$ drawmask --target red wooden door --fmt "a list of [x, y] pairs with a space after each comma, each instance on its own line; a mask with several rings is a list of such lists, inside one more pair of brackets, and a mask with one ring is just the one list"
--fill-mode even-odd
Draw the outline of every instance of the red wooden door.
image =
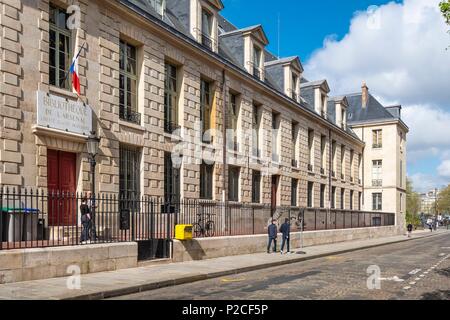
[[277, 202], [278, 184], [278, 176], [272, 176], [272, 180], [271, 195], [271, 200], [272, 216], [274, 215], [277, 207]]
[[76, 154], [52, 150], [48, 150], [47, 155], [48, 187], [49, 195], [48, 209], [49, 213], [49, 225], [54, 226], [61, 226], [76, 225], [76, 199], [72, 196], [76, 191]]

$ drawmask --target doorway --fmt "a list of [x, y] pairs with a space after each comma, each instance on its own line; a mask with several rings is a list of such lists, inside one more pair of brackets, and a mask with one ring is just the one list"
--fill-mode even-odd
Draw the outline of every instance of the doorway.
[[64, 226], [75, 225], [77, 224], [76, 217], [77, 208], [76, 197], [72, 195], [76, 193], [76, 154], [61, 151], [51, 150], [47, 150], [47, 171], [48, 181], [47, 183], [49, 195], [48, 204], [48, 217], [50, 226]]
[[276, 211], [277, 207], [277, 202], [278, 188], [279, 176], [274, 175], [273, 177], [272, 175], [271, 192], [271, 201], [272, 217], [273, 217]]

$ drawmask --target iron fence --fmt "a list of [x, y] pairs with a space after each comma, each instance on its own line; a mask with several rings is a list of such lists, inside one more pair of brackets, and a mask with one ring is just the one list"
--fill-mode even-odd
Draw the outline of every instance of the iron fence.
[[[166, 257], [170, 255], [171, 242], [174, 237], [174, 231], [177, 224], [193, 225], [194, 238], [265, 234], [272, 218], [282, 223], [286, 217], [290, 220], [294, 231], [302, 230], [307, 231], [387, 226], [395, 225], [395, 215], [391, 213], [319, 209], [309, 209], [294, 207], [278, 207], [275, 211], [268, 205], [253, 205], [184, 199], [180, 201], [167, 203], [163, 199], [129, 194], [124, 196], [101, 194], [93, 196], [77, 193], [53, 192], [0, 188], [0, 249], [12, 249], [79, 245], [94, 243], [138, 242], [140, 255], [145, 258]], [[86, 204], [90, 212], [90, 221], [83, 226], [81, 205], [83, 199], [87, 199]], [[87, 238], [82, 239], [83, 229], [88, 230]]]

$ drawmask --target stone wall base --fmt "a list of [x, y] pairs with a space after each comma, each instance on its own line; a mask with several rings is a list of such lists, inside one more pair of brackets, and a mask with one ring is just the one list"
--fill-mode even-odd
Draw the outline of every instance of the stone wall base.
[[138, 252], [136, 243], [122, 243], [118, 244], [106, 244], [64, 247], [9, 250], [0, 251], [0, 284], [70, 276], [78, 272], [82, 274], [117, 270], [137, 267], [137, 260]]
[[[267, 235], [258, 235], [254, 236], [244, 236], [213, 238], [198, 239], [190, 241], [182, 241], [174, 240], [173, 251], [173, 262], [178, 262], [202, 260], [217, 258], [222, 257], [266, 252], [267, 246]], [[399, 227], [393, 226], [388, 227], [366, 228], [353, 229], [304, 232], [303, 235], [296, 233], [291, 233], [291, 249], [300, 248], [301, 236], [303, 243], [303, 247], [321, 245], [356, 240], [364, 240], [399, 235], [403, 233]], [[278, 236], [277, 248], [279, 251], [281, 244], [281, 235]]]

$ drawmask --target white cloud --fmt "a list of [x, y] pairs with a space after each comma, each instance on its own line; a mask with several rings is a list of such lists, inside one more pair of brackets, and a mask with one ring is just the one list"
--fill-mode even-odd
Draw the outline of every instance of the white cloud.
[[438, 168], [438, 172], [441, 176], [445, 177], [449, 177], [450, 179], [450, 160], [446, 160], [441, 163], [441, 164]]
[[418, 192], [422, 193], [427, 192], [436, 188], [440, 188], [439, 189], [443, 188], [449, 184], [448, 180], [444, 178], [437, 175], [436, 175], [417, 173], [418, 174], [411, 175], [410, 178], [413, 184], [414, 188], [415, 191]]
[[344, 94], [360, 91], [362, 82], [366, 81], [372, 93], [385, 104], [403, 104], [403, 118], [411, 130], [408, 137], [409, 161], [416, 163], [433, 156], [442, 162], [435, 176], [419, 173], [414, 176], [415, 180], [426, 188], [432, 187], [433, 183], [445, 183], [450, 177], [447, 166], [450, 160], [450, 50], [446, 50], [450, 43], [448, 28], [438, 8], [439, 0], [405, 0], [404, 3], [391, 3], [356, 13], [351, 22], [349, 33], [341, 41], [331, 38], [325, 39], [323, 48], [316, 51], [305, 65], [305, 77], [312, 80], [327, 78], [333, 94]]

